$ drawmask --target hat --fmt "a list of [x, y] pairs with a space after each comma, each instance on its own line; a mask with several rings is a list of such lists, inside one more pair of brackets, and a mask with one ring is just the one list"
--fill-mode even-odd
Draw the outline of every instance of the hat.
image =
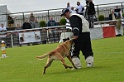
[[66, 8], [62, 10], [62, 12], [61, 16], [62, 16], [67, 12], [69, 12], [69, 9]]

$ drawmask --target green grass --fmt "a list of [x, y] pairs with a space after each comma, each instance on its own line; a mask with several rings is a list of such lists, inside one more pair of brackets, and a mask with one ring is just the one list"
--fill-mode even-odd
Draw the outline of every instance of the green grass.
[[[43, 60], [40, 61], [35, 58], [35, 57], [43, 54], [55, 48], [58, 44], [51, 44], [32, 46], [23, 47], [11, 48], [7, 48], [7, 56], [9, 56], [8, 58], [4, 58], [0, 59], [0, 82], [123, 82], [124, 80], [124, 37], [119, 37], [115, 38], [109, 38], [105, 39], [95, 40], [92, 41], [92, 45], [94, 53], [95, 60], [93, 68], [87, 68], [85, 62], [84, 58], [82, 55], [82, 53], [80, 53], [80, 56], [83, 68], [78, 70], [76, 70], [64, 69], [64, 68], [60, 61], [55, 61], [53, 62], [51, 67], [47, 69], [46, 74], [44, 75], [42, 75], [44, 64], [45, 66], [46, 60], [47, 58]], [[71, 63], [66, 59], [67, 64], [71, 65]]]

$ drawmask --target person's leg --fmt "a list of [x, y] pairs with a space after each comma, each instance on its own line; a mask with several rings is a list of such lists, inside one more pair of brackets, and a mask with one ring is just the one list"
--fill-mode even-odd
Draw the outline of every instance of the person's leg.
[[87, 33], [83, 33], [83, 45], [81, 49], [82, 52], [84, 56], [86, 61], [87, 67], [92, 67], [93, 65], [94, 60], [93, 55], [92, 46], [91, 46], [90, 33], [88, 31]]
[[94, 15], [90, 15], [91, 24], [91, 28], [94, 28]]
[[91, 19], [89, 14], [88, 16], [89, 28], [93, 28], [91, 26]]
[[94, 28], [94, 15], [88, 15], [89, 27], [90, 28]]
[[76, 68], [79, 68], [77, 69], [81, 68], [81, 63], [79, 57], [80, 46], [79, 48], [80, 45], [77, 43], [76, 43], [72, 46], [71, 53], [72, 60]]

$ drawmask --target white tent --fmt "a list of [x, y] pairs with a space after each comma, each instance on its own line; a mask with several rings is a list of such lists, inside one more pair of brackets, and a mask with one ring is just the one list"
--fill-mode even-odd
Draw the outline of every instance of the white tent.
[[6, 28], [7, 26], [7, 14], [9, 14], [9, 12], [7, 8], [7, 5], [0, 5], [0, 24], [2, 24], [3, 23]]

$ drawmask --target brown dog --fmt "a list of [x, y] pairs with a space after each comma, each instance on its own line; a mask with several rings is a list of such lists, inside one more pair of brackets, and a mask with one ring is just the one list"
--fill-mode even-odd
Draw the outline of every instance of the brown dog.
[[[70, 54], [70, 49], [73, 42], [73, 40], [68, 40], [66, 41], [61, 44], [55, 49], [54, 50], [47, 53], [41, 56], [36, 57], [39, 59], [42, 59], [48, 56], [48, 59], [46, 65], [45, 65], [43, 74], [45, 74], [46, 70], [46, 68], [48, 68], [51, 64], [53, 61], [54, 60], [61, 60], [62, 63], [66, 69], [69, 68], [74, 68], [72, 67], [76, 68], [73, 62], [72, 61]], [[64, 57], [67, 57], [71, 63], [72, 63], [73, 67], [66, 65], [65, 62]]]

